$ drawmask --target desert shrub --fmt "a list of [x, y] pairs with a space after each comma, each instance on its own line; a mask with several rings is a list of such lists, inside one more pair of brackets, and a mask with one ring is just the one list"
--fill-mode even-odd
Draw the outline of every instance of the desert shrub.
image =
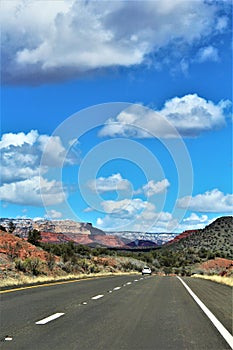
[[25, 263], [23, 260], [19, 259], [15, 259], [14, 264], [15, 262], [15, 266], [18, 271], [26, 272], [26, 268]]
[[30, 269], [33, 274], [34, 275], [38, 275], [40, 272], [40, 267], [41, 263], [40, 259], [36, 258], [35, 258], [30, 259], [29, 257], [28, 261], [28, 265]]
[[92, 255], [95, 256], [107, 255], [108, 251], [107, 248], [99, 247], [97, 247], [92, 250]]
[[38, 246], [40, 242], [41, 238], [41, 235], [39, 231], [35, 229], [31, 230], [29, 230], [28, 237], [28, 242], [34, 245]]
[[20, 262], [20, 259], [17, 260], [17, 265], [19, 269], [23, 269], [21, 271], [27, 272], [31, 273], [36, 276], [37, 275], [41, 274], [40, 273], [41, 262], [39, 258], [28, 258], [23, 261]]
[[101, 270], [99, 266], [94, 264], [90, 264], [92, 265], [89, 265], [88, 269], [88, 273], [99, 273]]
[[136, 270], [138, 269], [137, 265], [132, 263], [133, 262], [128, 261], [127, 262], [123, 262], [121, 265], [124, 271], [131, 271]]
[[166, 276], [167, 275], [169, 274], [172, 273], [172, 268], [167, 266], [166, 265], [163, 269], [163, 270]]
[[78, 265], [83, 269], [81, 270], [84, 270], [85, 272], [88, 271], [88, 269], [89, 265], [85, 259], [81, 259], [78, 261]]
[[12, 221], [9, 222], [8, 231], [9, 233], [13, 233], [13, 231], [14, 231], [16, 227]]
[[48, 267], [50, 270], [51, 272], [54, 268], [55, 264], [55, 258], [53, 254], [51, 253], [49, 253], [48, 262]]
[[68, 261], [65, 263], [64, 264], [62, 268], [66, 273], [70, 273], [73, 272], [74, 268], [73, 264], [69, 261]]
[[75, 253], [76, 253], [82, 256], [89, 257], [90, 257], [91, 252], [91, 248], [87, 246], [80, 244], [81, 245], [77, 245], [75, 248]]

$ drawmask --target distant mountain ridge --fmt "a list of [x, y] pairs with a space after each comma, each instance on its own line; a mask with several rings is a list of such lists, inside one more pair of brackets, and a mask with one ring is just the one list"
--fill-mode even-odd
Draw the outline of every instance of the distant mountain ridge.
[[117, 246], [122, 247], [124, 246], [126, 242], [118, 237], [111, 237], [107, 236], [105, 232], [95, 227], [93, 227], [91, 223], [84, 223], [76, 222], [72, 220], [42, 220], [22, 219], [12, 219], [4, 218], [0, 220], [0, 225], [8, 229], [11, 222], [14, 226], [14, 235], [17, 235], [22, 238], [27, 239], [29, 231], [34, 229], [38, 230], [41, 234], [42, 242], [58, 244], [59, 243], [66, 243], [72, 241], [77, 244], [81, 244], [93, 246], [99, 245], [100, 246], [113, 247]]
[[233, 251], [232, 244], [233, 220], [233, 216], [225, 216], [217, 219], [203, 229], [185, 231], [181, 234], [167, 233], [150, 233], [129, 231], [115, 232], [105, 232], [95, 227], [90, 223], [77, 222], [70, 220], [42, 220], [22, 219], [14, 219], [4, 218], [0, 219], [0, 225], [8, 230], [11, 222], [14, 227], [14, 234], [22, 238], [27, 239], [29, 230], [35, 229], [41, 232], [42, 242], [54, 243], [57, 244], [72, 241], [77, 244], [81, 244], [88, 245], [93, 247], [97, 246], [132, 249], [137, 248], [154, 248], [166, 245], [171, 249], [179, 250], [191, 248], [197, 251], [201, 249], [209, 250], [222, 253], [224, 249], [226, 256], [232, 257]]
[[72, 220], [43, 220], [21, 219], [0, 218], [0, 224], [8, 230], [9, 228], [10, 222], [12, 222], [15, 228], [13, 233], [27, 240], [29, 230], [35, 229], [41, 232], [42, 242], [48, 242], [56, 244], [72, 241], [78, 244], [83, 244], [93, 246], [99, 245], [109, 247], [133, 248], [138, 247], [155, 247], [163, 244], [175, 237], [177, 234], [161, 233], [148, 233], [131, 231], [115, 232], [105, 232], [93, 226], [89, 223], [76, 222]]
[[152, 233], [136, 231], [106, 231], [107, 236], [108, 235], [112, 235], [117, 236], [122, 238], [120, 239], [125, 239], [132, 243], [134, 241], [136, 246], [137, 245], [137, 241], [145, 242], [149, 242], [155, 244], [159, 246], [162, 245], [176, 237], [179, 234], [175, 233]]

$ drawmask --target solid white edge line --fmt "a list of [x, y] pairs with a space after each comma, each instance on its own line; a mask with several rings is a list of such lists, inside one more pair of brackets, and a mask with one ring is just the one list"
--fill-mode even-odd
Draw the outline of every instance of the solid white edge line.
[[103, 295], [99, 295], [95, 296], [90, 299], [95, 300], [96, 300], [101, 298], [105, 296]]
[[43, 325], [62, 316], [65, 314], [63, 313], [56, 313], [52, 315], [39, 321], [35, 322], [36, 324], [41, 325], [41, 324]]
[[214, 315], [205, 305], [196, 295], [184, 281], [178, 276], [177, 277], [187, 290], [196, 302], [207, 316], [211, 321], [217, 329], [222, 336], [232, 349], [233, 349], [233, 337], [230, 333]]

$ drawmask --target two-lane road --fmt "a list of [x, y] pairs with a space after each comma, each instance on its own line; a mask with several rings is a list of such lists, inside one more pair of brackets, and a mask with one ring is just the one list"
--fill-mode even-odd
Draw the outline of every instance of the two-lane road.
[[[150, 350], [159, 349], [200, 350], [205, 349], [218, 350], [231, 348], [224, 338], [194, 300], [180, 280], [175, 277], [144, 277], [133, 275], [93, 279], [69, 283], [65, 283], [15, 291], [3, 293], [1, 295], [0, 323], [1, 327], [1, 341], [0, 345], [2, 349], [43, 350], [67, 350], [71, 349], [78, 350], [121, 350]], [[183, 280], [219, 320], [226, 331], [231, 332], [232, 326], [232, 299], [231, 288], [207, 281], [188, 278], [183, 278]]]

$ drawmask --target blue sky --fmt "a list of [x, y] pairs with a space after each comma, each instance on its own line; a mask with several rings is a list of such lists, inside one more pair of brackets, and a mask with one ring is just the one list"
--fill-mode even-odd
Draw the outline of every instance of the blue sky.
[[219, 216], [232, 215], [233, 204], [232, 181], [232, 1], [171, 0], [157, 1], [78, 1], [74, 0], [46, 1], [2, 0], [1, 6], [2, 40], [1, 85], [1, 137], [0, 146], [2, 154], [0, 191], [2, 217], [68, 219], [91, 222], [100, 229], [117, 231], [130, 230], [154, 232], [174, 232], [203, 227]]

